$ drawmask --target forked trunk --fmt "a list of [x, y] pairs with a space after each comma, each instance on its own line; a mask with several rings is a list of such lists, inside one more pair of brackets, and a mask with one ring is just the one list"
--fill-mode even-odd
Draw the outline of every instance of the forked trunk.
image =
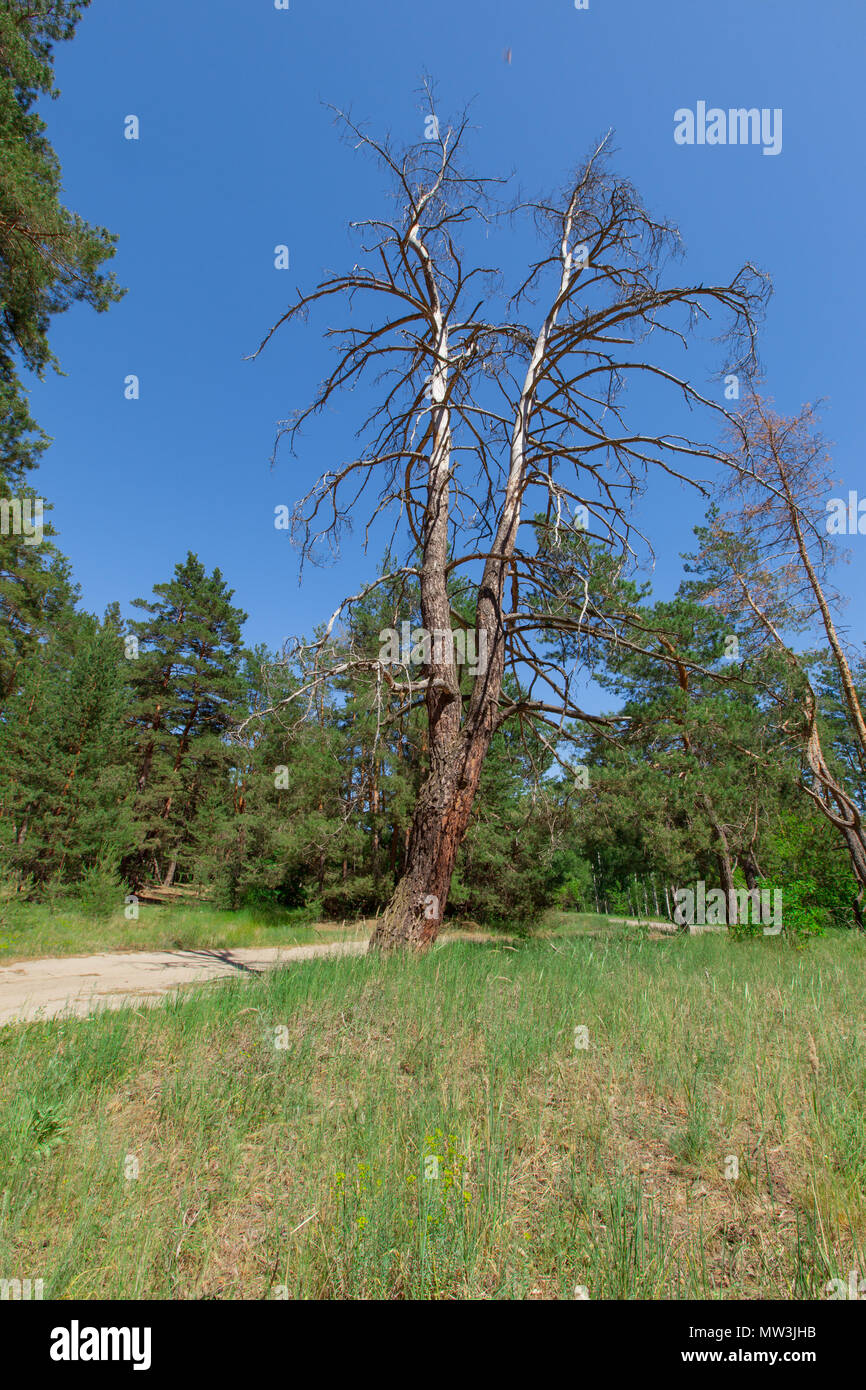
[[[545, 355], [571, 282], [573, 255], [570, 240], [580, 194], [576, 189], [564, 219], [561, 252], [562, 268], [559, 292], [535, 341], [517, 408], [511, 438], [508, 476], [501, 508], [479, 585], [476, 612], [477, 653], [483, 653], [465, 713], [453, 648], [443, 653], [433, 648], [425, 672], [431, 770], [418, 799], [410, 833], [404, 873], [370, 941], [370, 949], [426, 949], [435, 941], [442, 923], [457, 854], [467, 829], [484, 762], [498, 721], [505, 663], [504, 588], [520, 522], [530, 424]], [[432, 442], [423, 533], [420, 590], [422, 622], [428, 634], [451, 634], [451, 606], [447, 583], [451, 473], [450, 356], [447, 327], [428, 252], [411, 228], [407, 240], [417, 249], [430, 293], [437, 347], [430, 377]], [[518, 608], [517, 573], [513, 575], [513, 604]]]
[[486, 729], [466, 728], [459, 735], [451, 751], [436, 760], [420, 792], [413, 817], [404, 872], [389, 905], [378, 921], [370, 943], [371, 949], [386, 950], [401, 948], [423, 951], [433, 944], [441, 928], [457, 855], [467, 829], [491, 735]]

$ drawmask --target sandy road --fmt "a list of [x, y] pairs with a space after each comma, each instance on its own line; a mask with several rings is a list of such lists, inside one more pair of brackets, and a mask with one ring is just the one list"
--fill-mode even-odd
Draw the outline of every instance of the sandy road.
[[[82, 1018], [100, 1009], [155, 1002], [190, 985], [241, 974], [257, 974], [280, 964], [323, 956], [360, 955], [367, 950], [367, 940], [277, 948], [225, 948], [130, 952], [22, 960], [0, 968], [0, 1026], [56, 1017], [64, 1013]], [[610, 919], [664, 934], [678, 930], [669, 923]], [[440, 944], [456, 939], [497, 941], [490, 933], [452, 932]]]
[[20, 961], [0, 968], [0, 1025], [57, 1017], [62, 1014], [83, 1017], [100, 1009], [153, 1003], [189, 985], [240, 974], [256, 974], [280, 964], [327, 955], [362, 954], [367, 948], [366, 940], [281, 948], [206, 949], [113, 953]]

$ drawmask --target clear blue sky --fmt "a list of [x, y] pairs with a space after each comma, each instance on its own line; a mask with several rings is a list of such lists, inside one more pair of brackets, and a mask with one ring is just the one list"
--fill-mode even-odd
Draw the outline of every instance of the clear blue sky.
[[[312, 630], [379, 560], [350, 541], [338, 567], [310, 572], [299, 590], [296, 554], [273, 524], [274, 505], [293, 502], [322, 470], [346, 456], [363, 401], [350, 400], [308, 431], [298, 458], [268, 468], [276, 421], [307, 402], [328, 361], [319, 336], [327, 317], [281, 333], [257, 362], [244, 361], [299, 286], [353, 262], [347, 222], [382, 210], [381, 178], [374, 166], [342, 145], [322, 101], [342, 105], [377, 131], [417, 139], [421, 125], [417, 89], [423, 72], [436, 78], [445, 116], [472, 100], [477, 166], [487, 173], [514, 173], [527, 192], [557, 186], [602, 131], [615, 127], [619, 169], [636, 183], [650, 207], [679, 224], [694, 281], [726, 279], [747, 258], [770, 272], [776, 286], [761, 344], [769, 389], [783, 411], [823, 395], [839, 478], [865, 496], [862, 321], [865, 279], [863, 154], [866, 139], [862, 79], [866, 16], [855, 0], [730, 0], [717, 5], [686, 0], [592, 0], [586, 12], [563, 0], [291, 0], [290, 11], [276, 11], [272, 0], [94, 0], [73, 42], [56, 50], [60, 100], [43, 108], [63, 169], [67, 205], [120, 235], [116, 271], [130, 293], [104, 316], [80, 306], [53, 324], [52, 341], [67, 375], [33, 387], [33, 412], [55, 440], [36, 479], [90, 609], [148, 594], [191, 549], [223, 572], [250, 616], [245, 638], [278, 647], [288, 635]], [[751, 147], [680, 147], [673, 142], [673, 111], [703, 100], [712, 105], [783, 108], [783, 149], [775, 158]], [[660, 597], [671, 593], [703, 504], [678, 486], [654, 486], [640, 511], [659, 553], [654, 582]], [[847, 613], [853, 636], [864, 635], [856, 597], [864, 588], [866, 537], [854, 537], [842, 584], [855, 598]], [[141, 377], [141, 400], [125, 401], [122, 382], [129, 372]], [[291, 271], [273, 269], [277, 243], [290, 246]], [[140, 117], [140, 141], [123, 139], [124, 117]]]

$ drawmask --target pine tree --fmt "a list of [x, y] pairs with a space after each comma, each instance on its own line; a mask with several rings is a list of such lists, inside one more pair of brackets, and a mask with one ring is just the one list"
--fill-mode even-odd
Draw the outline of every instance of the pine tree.
[[241, 627], [247, 615], [231, 603], [233, 591], [228, 589], [218, 568], [209, 576], [199, 558], [190, 552], [169, 581], [154, 586], [154, 600], [136, 599], [133, 604], [149, 616], [130, 624], [130, 634], [138, 641], [138, 655], [131, 663], [134, 703], [129, 719], [135, 732], [137, 789], [136, 816], [138, 841], [135, 862], [126, 866], [137, 882], [151, 875], [167, 887], [174, 882], [180, 865], [185, 872], [193, 860], [197, 817], [216, 789], [229, 800], [233, 755], [227, 735], [243, 711], [244, 686], [240, 670], [242, 654]]
[[53, 879], [76, 885], [86, 870], [106, 861], [116, 866], [131, 847], [131, 801], [134, 788], [130, 743], [124, 720], [129, 698], [120, 619], [116, 607], [109, 610], [102, 622], [88, 614], [66, 611], [28, 659], [21, 684], [9, 702], [0, 727], [0, 846], [8, 873], [20, 881], [30, 878], [37, 886]]
[[101, 227], [94, 227], [60, 203], [61, 173], [58, 159], [44, 133], [46, 126], [33, 108], [41, 96], [57, 97], [52, 66], [53, 43], [71, 39], [88, 0], [52, 0], [48, 6], [27, 0], [6, 0], [0, 8], [0, 147], [3, 151], [3, 175], [0, 186], [0, 473], [9, 487], [17, 490], [49, 442], [30, 414], [26, 392], [17, 371], [21, 366], [41, 377], [47, 367], [57, 365], [46, 336], [52, 318], [76, 302], [86, 302], [100, 312], [122, 296], [114, 277], [100, 269], [114, 254], [115, 238]]
[[[72, 580], [69, 563], [51, 542], [52, 528], [45, 521], [43, 535], [37, 544], [32, 537], [9, 530], [0, 530], [0, 712], [23, 678], [23, 668], [28, 656], [73, 607], [78, 591]], [[0, 500], [4, 495], [4, 485], [0, 479]]]

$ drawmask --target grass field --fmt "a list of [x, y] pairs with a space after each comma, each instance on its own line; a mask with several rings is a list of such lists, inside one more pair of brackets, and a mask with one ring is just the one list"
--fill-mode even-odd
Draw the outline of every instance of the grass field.
[[158, 1008], [7, 1028], [0, 1035], [0, 1277], [44, 1278], [46, 1297], [571, 1298], [581, 1285], [592, 1298], [819, 1297], [826, 1280], [866, 1268], [866, 1029], [863, 1021], [864, 941], [836, 934], [797, 948], [778, 938], [735, 942], [722, 935], [649, 941], [640, 932], [609, 928], [521, 944], [454, 941], [421, 960], [329, 959], [202, 989]]
[[[74, 901], [51, 907], [35, 902], [7, 902], [0, 901], [0, 967], [25, 959], [93, 954], [103, 952], [273, 947], [283, 947], [362, 938], [373, 927], [373, 920], [354, 922], [316, 921], [303, 912], [222, 911], [206, 904], [159, 905], [141, 904], [137, 921], [126, 920], [122, 909], [107, 917], [95, 918]], [[601, 915], [549, 911], [542, 932], [573, 935], [595, 930], [608, 920]], [[478, 938], [490, 935], [480, 929], [467, 933]], [[464, 934], [461, 924], [446, 930]]]
[[363, 934], [364, 924], [316, 923], [298, 913], [266, 914], [251, 910], [223, 911], [204, 905], [140, 905], [138, 921], [127, 920], [121, 909], [110, 917], [94, 918], [75, 903], [61, 904], [52, 911], [42, 903], [0, 903], [0, 967], [19, 959], [92, 954], [97, 952], [173, 949], [207, 949], [270, 946], [281, 947], [354, 937]]

